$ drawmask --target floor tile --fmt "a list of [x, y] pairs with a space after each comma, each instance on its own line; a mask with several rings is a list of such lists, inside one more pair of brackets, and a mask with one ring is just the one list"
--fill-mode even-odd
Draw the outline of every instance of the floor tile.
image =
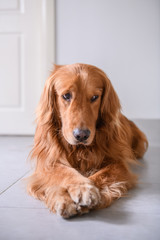
[[114, 204], [109, 207], [109, 211], [119, 211], [139, 213], [145, 214], [143, 213], [150, 214], [160, 214], [160, 189], [159, 184], [138, 184], [136, 187], [128, 192], [127, 196], [126, 196], [115, 201]]
[[45, 208], [45, 205], [40, 201], [35, 199], [27, 194], [26, 188], [26, 184], [24, 180], [20, 179], [22, 180], [19, 181], [6, 191], [1, 195], [0, 200], [0, 208], [6, 207], [13, 208]]
[[27, 158], [29, 153], [31, 149], [31, 145], [33, 141], [33, 137], [0, 137], [0, 153], [1, 157], [0, 162], [0, 192], [2, 192], [6, 189], [25, 174], [30, 168], [29, 164], [27, 164]]
[[159, 183], [160, 185], [160, 147], [154, 146], [149, 146], [149, 148], [145, 155], [143, 159], [139, 160], [140, 166], [136, 166], [134, 167], [135, 171], [137, 174], [141, 183]]
[[50, 213], [44, 209], [17, 209], [13, 208], [9, 209], [0, 209], [0, 235], [1, 239], [6, 240], [10, 239], [15, 240], [45, 240], [52, 240], [50, 239], [59, 240], [67, 240], [65, 239], [74, 240], [79, 240], [81, 239], [86, 240], [90, 239], [95, 240], [107, 240], [105, 239], [114, 240], [120, 239], [137, 240], [149, 240], [153, 239], [155, 240], [159, 240], [160, 232], [159, 224], [160, 220], [160, 215], [157, 214], [155, 215], [124, 212], [112, 213], [105, 210], [98, 211], [95, 215], [95, 212], [89, 215], [86, 215], [68, 220], [64, 220]]

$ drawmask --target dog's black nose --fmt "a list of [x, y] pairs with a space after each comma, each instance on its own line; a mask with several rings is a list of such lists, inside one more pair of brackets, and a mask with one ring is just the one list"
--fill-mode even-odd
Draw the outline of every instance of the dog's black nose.
[[87, 140], [90, 135], [90, 130], [86, 129], [81, 129], [77, 128], [73, 130], [73, 134], [74, 136], [79, 142], [83, 142], [83, 141]]

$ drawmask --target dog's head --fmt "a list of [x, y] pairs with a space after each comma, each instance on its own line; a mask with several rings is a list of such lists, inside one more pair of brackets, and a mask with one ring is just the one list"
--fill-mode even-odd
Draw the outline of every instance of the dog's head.
[[53, 73], [46, 83], [43, 94], [42, 95], [38, 112], [39, 118], [45, 124], [49, 123], [50, 127], [57, 128], [57, 131], [61, 130], [63, 136], [68, 143], [72, 145], [79, 145], [77, 144], [89, 145], [92, 143], [99, 125], [104, 123], [107, 124], [115, 118], [120, 108], [119, 100], [114, 90], [110, 81], [103, 71], [96, 67], [84, 64], [71, 64], [73, 65], [56, 66]]

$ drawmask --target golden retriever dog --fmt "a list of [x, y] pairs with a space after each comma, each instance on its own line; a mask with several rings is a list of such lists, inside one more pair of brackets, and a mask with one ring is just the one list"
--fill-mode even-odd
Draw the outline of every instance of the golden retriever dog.
[[97, 67], [85, 64], [72, 64], [59, 66], [55, 65], [53, 73], [46, 82], [37, 111], [37, 125], [31, 159], [32, 158], [36, 160], [36, 166], [33, 174], [28, 181], [28, 190], [29, 194], [43, 201], [51, 211], [60, 215], [65, 218], [86, 213], [91, 210], [105, 208], [110, 205], [113, 201], [124, 195], [128, 189], [132, 188], [136, 184], [137, 178], [132, 172], [130, 168], [130, 163], [136, 162], [136, 158], [141, 158], [144, 154], [147, 148], [148, 144], [146, 137], [133, 122], [127, 119], [121, 112], [121, 107], [119, 99], [110, 81], [104, 72]]

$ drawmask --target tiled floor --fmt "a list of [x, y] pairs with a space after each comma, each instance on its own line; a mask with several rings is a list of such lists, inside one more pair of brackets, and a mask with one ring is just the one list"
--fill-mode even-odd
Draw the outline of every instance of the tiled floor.
[[135, 189], [130, 191], [128, 197], [120, 199], [107, 209], [92, 212], [86, 215], [68, 220], [65, 220], [49, 212], [41, 202], [34, 199], [26, 194], [24, 181], [22, 181], [23, 177], [28, 175], [30, 167], [26, 161], [33, 139], [32, 137], [0, 137], [0, 189], [1, 193], [0, 200], [0, 239], [3, 240], [47, 240], [51, 239], [58, 240], [70, 240], [74, 239], [93, 240], [122, 240], [160, 240], [160, 145], [158, 141], [154, 141], [150, 143], [150, 147], [143, 160], [141, 160], [143, 166], [135, 169], [138, 173], [140, 177], [140, 183]]

